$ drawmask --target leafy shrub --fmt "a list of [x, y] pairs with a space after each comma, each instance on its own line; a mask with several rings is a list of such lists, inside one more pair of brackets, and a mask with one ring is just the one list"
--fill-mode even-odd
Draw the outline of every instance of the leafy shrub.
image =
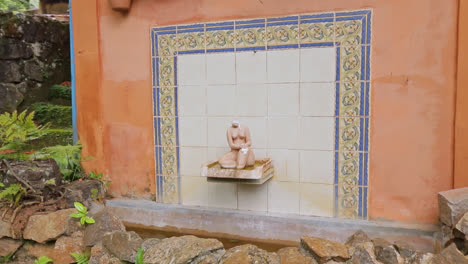
[[35, 116], [34, 120], [39, 122], [42, 124], [51, 123], [51, 126], [56, 128], [59, 127], [63, 127], [67, 128], [72, 126], [72, 110], [70, 106], [55, 105], [41, 102], [42, 103], [36, 103], [30, 106], [30, 110], [35, 111]]
[[37, 7], [38, 5], [37, 1], [21, 0], [4, 0], [0, 1], [0, 10], [11, 11], [25, 11], [32, 8]]
[[37, 264], [45, 264], [53, 262], [53, 260], [45, 256], [43, 256], [39, 257], [38, 259], [36, 259], [34, 263]]
[[96, 221], [92, 218], [87, 216], [88, 212], [87, 208], [82, 204], [78, 202], [74, 202], [74, 205], [78, 213], [74, 213], [70, 214], [70, 217], [77, 218], [81, 219], [80, 220], [81, 225], [90, 224], [96, 223], [94, 222]]
[[60, 98], [64, 99], [71, 100], [71, 88], [66, 86], [60, 85], [54, 85], [50, 88], [49, 93], [49, 99]]
[[88, 264], [89, 258], [90, 258], [90, 254], [88, 253], [81, 253], [83, 254], [75, 253], [71, 253], [71, 256], [76, 260], [74, 261], [78, 264]]
[[[1, 191], [0, 192], [0, 201], [6, 201], [16, 207], [19, 205], [19, 202], [24, 194], [26, 193], [26, 191], [21, 185], [17, 184], [11, 184], [10, 186]], [[0, 183], [0, 187], [4, 187], [4, 184]]]
[[26, 110], [19, 114], [15, 110], [12, 114], [6, 113], [0, 115], [0, 150], [6, 150], [6, 149], [18, 151], [24, 147], [26, 143], [39, 138], [43, 136], [47, 133], [45, 129], [49, 125], [43, 126], [38, 126], [33, 122], [34, 115], [34, 111], [26, 115]]
[[79, 144], [73, 145], [61, 146], [61, 145], [49, 147], [43, 149], [31, 155], [30, 159], [46, 159], [50, 158], [54, 159], [57, 163], [60, 169], [60, 172], [64, 175], [64, 180], [69, 181], [73, 181], [81, 177], [84, 171], [81, 165], [81, 153], [82, 145], [78, 143]]

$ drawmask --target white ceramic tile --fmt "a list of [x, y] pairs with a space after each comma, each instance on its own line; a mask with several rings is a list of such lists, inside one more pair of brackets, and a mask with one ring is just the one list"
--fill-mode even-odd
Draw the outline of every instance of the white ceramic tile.
[[228, 127], [230, 126], [233, 118], [227, 117], [208, 117], [208, 147], [228, 147], [227, 139], [226, 135]]
[[267, 89], [266, 85], [262, 84], [243, 84], [241, 85], [237, 85], [237, 111], [240, 116], [265, 116], [267, 113]]
[[180, 146], [199, 146], [199, 147], [207, 145], [207, 119], [204, 117], [179, 117], [179, 126]]
[[281, 149], [269, 149], [267, 152], [268, 157], [272, 159], [274, 167], [276, 173], [275, 180], [282, 181], [299, 182], [299, 151], [295, 150]]
[[184, 205], [213, 207], [235, 209], [237, 208], [237, 183], [217, 183], [207, 182], [205, 177], [181, 177], [182, 202]]
[[299, 82], [299, 49], [289, 49], [287, 50], [283, 50], [267, 51], [267, 81], [270, 83]]
[[334, 151], [300, 151], [300, 181], [303, 182], [315, 183], [328, 184], [334, 184]]
[[211, 116], [232, 116], [237, 114], [236, 85], [217, 85], [215, 86], [207, 86], [207, 114]]
[[206, 54], [207, 81], [209, 85], [210, 84], [218, 85], [219, 84], [235, 84], [235, 53], [214, 53], [212, 54]]
[[300, 83], [300, 109], [301, 115], [306, 116], [335, 116], [335, 96], [336, 92], [335, 83]]
[[285, 83], [281, 84], [268, 84], [268, 116], [279, 116], [292, 115], [297, 116], [299, 109], [299, 83]]
[[238, 209], [244, 210], [259, 211], [267, 211], [268, 207], [268, 184], [259, 185], [255, 185], [239, 184], [238, 193]]
[[268, 148], [275, 148], [294, 149], [297, 147], [299, 135], [299, 118], [293, 117], [269, 117], [268, 120]]
[[226, 147], [216, 147], [218, 148], [212, 147], [208, 148], [207, 153], [207, 160], [210, 161], [216, 161], [220, 159], [223, 155], [229, 152], [230, 152], [230, 148], [227, 146], [227, 142], [226, 145]]
[[240, 124], [242, 129], [242, 125], [244, 125], [248, 127], [250, 132], [252, 144], [253, 149], [254, 148], [266, 148], [267, 144], [267, 140], [265, 136], [267, 133], [267, 118], [265, 117], [243, 117], [245, 118], [240, 118]]
[[295, 182], [288, 182], [270, 181], [268, 184], [268, 211], [271, 212], [286, 213], [295, 214], [299, 214], [299, 208], [300, 190], [299, 183]]
[[184, 147], [180, 147], [180, 171], [181, 175], [186, 176], [201, 176], [201, 166], [207, 162], [207, 148]]
[[335, 131], [334, 129], [335, 123], [333, 117], [302, 117], [301, 120], [301, 132], [300, 141], [298, 144], [298, 148], [306, 150], [334, 150], [334, 135]]
[[301, 82], [332, 82], [336, 80], [336, 49], [332, 47], [328, 48], [304, 48], [300, 49], [300, 78]]
[[192, 55], [179, 55], [177, 58], [177, 63], [178, 85], [206, 85], [206, 63], [205, 54], [194, 54]]
[[330, 217], [334, 217], [334, 186], [332, 185], [317, 184], [305, 183], [300, 183], [300, 214], [305, 215], [309, 215]]
[[179, 116], [202, 116], [206, 115], [206, 86], [178, 86], [178, 96]]
[[236, 66], [237, 76], [236, 76], [238, 84], [254, 84], [265, 83], [266, 79], [266, 52], [264, 51], [253, 52], [252, 50], [247, 52], [240, 52], [236, 53]]

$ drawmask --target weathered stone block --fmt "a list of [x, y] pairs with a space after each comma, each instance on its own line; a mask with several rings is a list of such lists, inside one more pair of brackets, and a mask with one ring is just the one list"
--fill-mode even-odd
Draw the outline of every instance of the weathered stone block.
[[457, 189], [439, 192], [438, 196], [439, 206], [439, 213], [440, 221], [446, 225], [453, 228], [458, 221], [468, 210], [468, 187]]
[[226, 252], [219, 262], [221, 264], [280, 264], [280, 257], [275, 253], [270, 253], [255, 246], [250, 244], [245, 245], [237, 246], [226, 251]]
[[17, 109], [17, 108], [23, 101], [24, 97], [23, 93], [25, 92], [26, 84], [24, 83], [17, 84], [9, 83], [0, 83], [0, 113], [7, 112], [12, 112]]
[[21, 81], [22, 79], [20, 62], [18, 61], [4, 61], [0, 60], [0, 82], [7, 83], [17, 83]]
[[139, 235], [132, 231], [130, 232], [116, 231], [111, 233], [105, 234], [102, 239], [102, 245], [111, 253], [117, 257], [121, 260], [132, 262], [135, 260], [136, 254], [138, 250], [141, 246], [143, 241]]
[[20, 40], [8, 38], [0, 38], [0, 59], [27, 59], [32, 57], [33, 53], [33, 52], [30, 46]]
[[449, 247], [445, 248], [440, 254], [442, 256], [449, 262], [447, 263], [467, 264], [468, 264], [468, 256], [464, 256], [457, 248], [455, 245], [455, 244], [452, 243]]
[[286, 247], [288, 248], [283, 248], [278, 251], [277, 254], [279, 255], [281, 264], [315, 264], [317, 263], [315, 259], [311, 256], [307, 255], [304, 251], [299, 248], [295, 247]]
[[104, 196], [104, 191], [102, 182], [98, 180], [86, 180], [84, 181], [77, 181], [73, 182], [65, 187], [65, 191], [64, 198], [66, 201], [68, 206], [72, 207], [74, 202], [79, 202], [83, 204], [88, 207], [91, 207], [92, 201]]
[[105, 247], [103, 247], [101, 243], [99, 243], [91, 248], [91, 255], [88, 263], [91, 264], [121, 264], [121, 262], [118, 258], [111, 255]]
[[[184, 236], [180, 237], [173, 237], [161, 240], [161, 242], [148, 249], [145, 253], [144, 258], [144, 262], [149, 264], [168, 263], [176, 264], [189, 263], [201, 263], [202, 261], [205, 263], [217, 263], [210, 261], [222, 256], [224, 252], [224, 247], [222, 243], [215, 239], [204, 239], [193, 236]], [[211, 258], [209, 262], [205, 261], [206, 258]]]
[[393, 245], [387, 241], [383, 239], [378, 238], [373, 240], [375, 251], [376, 259], [384, 264], [403, 264], [404, 260]]
[[324, 263], [331, 260], [344, 261], [350, 258], [349, 252], [348, 251], [348, 247], [340, 243], [335, 242], [316, 237], [305, 236], [301, 238], [301, 246], [305, 249], [309, 251], [316, 259], [320, 263]]
[[0, 219], [0, 238], [6, 237], [13, 238], [17, 238], [13, 231], [12, 226], [10, 222], [4, 221]]
[[40, 243], [43, 243], [57, 239], [60, 236], [66, 233], [70, 225], [70, 219], [69, 215], [72, 213], [76, 213], [76, 209], [66, 209], [43, 215], [34, 215], [30, 217], [22, 236], [26, 239], [33, 240]]
[[33, 60], [28, 60], [30, 61], [26, 61], [24, 65], [24, 72], [26, 76], [30, 79], [41, 82], [43, 81], [43, 74], [41, 66], [35, 61]]
[[110, 212], [110, 211], [106, 209], [98, 213], [93, 216], [96, 223], [86, 226], [84, 236], [84, 241], [86, 246], [93, 246], [100, 242], [105, 234], [109, 232], [118, 231], [125, 231], [125, 227], [122, 223], [119, 218]]
[[20, 246], [23, 245], [23, 241], [19, 240], [16, 240], [8, 238], [2, 238], [4, 239], [0, 239], [0, 257], [4, 257], [17, 251]]

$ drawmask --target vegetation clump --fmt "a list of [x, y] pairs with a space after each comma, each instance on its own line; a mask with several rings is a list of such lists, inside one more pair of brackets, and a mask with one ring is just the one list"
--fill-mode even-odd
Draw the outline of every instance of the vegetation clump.
[[41, 124], [45, 124], [50, 123], [52, 128], [64, 128], [71, 127], [72, 123], [72, 110], [70, 106], [55, 105], [42, 102], [33, 104], [29, 109], [35, 112], [35, 116], [34, 120]]

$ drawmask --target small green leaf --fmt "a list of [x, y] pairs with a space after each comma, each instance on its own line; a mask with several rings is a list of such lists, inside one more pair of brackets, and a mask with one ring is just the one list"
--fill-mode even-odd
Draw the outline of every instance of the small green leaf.
[[0, 187], [3, 187], [6, 186], [2, 183], [0, 183]]
[[80, 218], [80, 221], [81, 225], [85, 225], [85, 217], [81, 217], [83, 218]]
[[35, 264], [45, 264], [53, 262], [54, 261], [46, 256], [43, 256], [39, 257], [36, 261], [35, 259]]
[[89, 224], [94, 224], [95, 222], [95, 220], [93, 218], [89, 217], [85, 216], [87, 217], [83, 217], [85, 218], [85, 222]]
[[87, 213], [87, 209], [84, 205], [79, 202], [74, 202], [74, 204], [75, 208], [79, 211], [78, 212], [85, 214]]
[[75, 218], [82, 218], [84, 215], [80, 213], [73, 213], [69, 215], [70, 217]]
[[45, 182], [45, 185], [54, 185], [55, 186], [56, 185], [55, 180], [54, 178], [50, 179]]

